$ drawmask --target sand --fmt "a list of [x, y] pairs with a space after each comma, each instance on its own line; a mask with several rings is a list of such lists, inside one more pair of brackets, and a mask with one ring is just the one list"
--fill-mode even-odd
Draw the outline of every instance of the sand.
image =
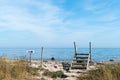
[[[87, 70], [79, 70], [81, 69], [75, 70], [71, 70], [70, 68], [69, 72], [65, 71], [62, 66], [62, 62], [58, 61], [43, 61], [43, 63], [42, 68], [47, 69], [52, 72], [59, 71], [60, 70], [64, 72], [64, 74], [68, 77], [64, 78], [61, 78], [53, 79], [56, 80], [77, 80], [77, 78], [81, 73], [89, 71]], [[36, 60], [37, 61], [33, 60], [32, 63], [31, 67], [39, 68], [37, 67], [41, 66], [41, 64], [40, 66], [41, 62]], [[47, 80], [52, 80], [54, 80], [51, 78], [49, 77], [47, 77], [42, 75], [43, 71], [39, 71], [40, 76], [37, 76], [38, 80], [39, 79], [42, 77], [43, 77]], [[95, 68], [95, 66], [91, 66], [90, 65], [89, 70]]]

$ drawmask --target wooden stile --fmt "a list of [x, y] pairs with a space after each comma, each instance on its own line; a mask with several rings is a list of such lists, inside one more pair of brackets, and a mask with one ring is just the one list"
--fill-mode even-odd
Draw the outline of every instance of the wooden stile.
[[89, 53], [79, 53], [78, 54], [77, 49], [75, 41], [74, 44], [75, 54], [72, 62], [71, 69], [88, 69], [89, 64], [91, 60], [91, 41], [89, 44]]

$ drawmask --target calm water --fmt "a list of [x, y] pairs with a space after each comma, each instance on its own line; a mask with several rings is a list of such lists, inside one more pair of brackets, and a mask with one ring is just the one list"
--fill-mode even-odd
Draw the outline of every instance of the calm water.
[[[34, 59], [40, 59], [41, 55], [41, 48], [21, 48], [23, 49], [17, 48], [1, 48], [0, 51], [0, 56], [6, 56], [11, 59], [15, 59], [20, 57], [22, 56], [26, 56], [27, 60], [29, 57], [29, 52], [28, 54], [27, 50], [34, 50], [34, 54], [33, 52], [32, 57]], [[60, 60], [72, 60], [73, 58], [74, 53], [74, 49], [72, 48], [44, 48], [43, 58], [46, 59], [50, 59], [51, 57], [55, 57], [55, 59]], [[111, 59], [120, 59], [120, 48], [93, 48], [92, 51], [92, 60], [95, 61], [103, 61]], [[87, 48], [79, 48], [78, 51], [80, 53], [88, 53], [89, 51], [89, 49]]]

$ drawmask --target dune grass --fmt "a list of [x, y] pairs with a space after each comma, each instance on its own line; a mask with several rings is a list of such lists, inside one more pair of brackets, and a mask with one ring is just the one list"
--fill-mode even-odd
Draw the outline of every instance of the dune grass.
[[10, 60], [6, 58], [0, 58], [0, 80], [35, 80], [33, 77], [33, 75], [37, 74], [37, 72], [38, 70], [34, 68], [29, 67], [28, 63], [26, 61], [22, 60]]
[[87, 73], [81, 74], [78, 78], [78, 80], [120, 80], [120, 63], [116, 63], [118, 64], [108, 64], [100, 66], [95, 70], [92, 70]]

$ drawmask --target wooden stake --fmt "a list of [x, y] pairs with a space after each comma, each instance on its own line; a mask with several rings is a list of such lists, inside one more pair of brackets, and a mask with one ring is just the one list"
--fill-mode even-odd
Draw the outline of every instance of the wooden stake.
[[89, 42], [89, 48], [90, 58], [90, 62], [92, 62], [91, 53], [91, 42]]
[[77, 49], [75, 41], [74, 44], [75, 56], [77, 55]]
[[30, 54], [30, 66], [31, 64], [31, 52]]
[[42, 57], [43, 59], [43, 46], [41, 49], [41, 66], [42, 68], [43, 61]]
[[29, 60], [31, 66], [31, 56], [33, 52], [33, 50], [29, 50], [28, 52], [30, 55], [29, 59], [30, 61]]

